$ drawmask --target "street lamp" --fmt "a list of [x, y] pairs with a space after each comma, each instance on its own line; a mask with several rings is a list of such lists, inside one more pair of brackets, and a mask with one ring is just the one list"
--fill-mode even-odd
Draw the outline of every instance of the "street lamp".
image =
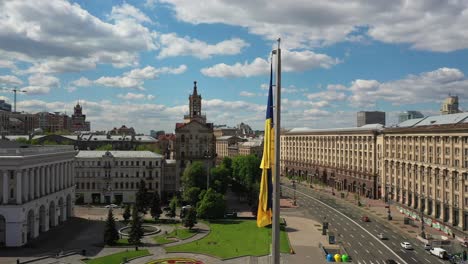
[[293, 205], [295, 206], [297, 205], [296, 198], [296, 186], [294, 178], [292, 184], [294, 190], [293, 199]]
[[388, 220], [392, 220], [390, 205], [391, 207], [391, 201], [390, 203], [391, 198], [388, 196], [392, 195], [391, 190], [390, 192], [390, 187], [387, 186], [386, 189], [387, 187], [386, 194], [386, 199], [387, 205], [386, 207], [388, 208], [387, 213], [388, 214], [387, 217]]
[[426, 235], [424, 229], [423, 211], [423, 206], [422, 208], [424, 196], [421, 193], [421, 202], [419, 207], [420, 207], [421, 223], [421, 237], [424, 239], [426, 239]]

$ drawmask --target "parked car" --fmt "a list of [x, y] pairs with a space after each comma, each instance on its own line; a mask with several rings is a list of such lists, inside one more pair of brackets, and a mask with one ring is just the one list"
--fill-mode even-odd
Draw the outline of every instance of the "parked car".
[[110, 205], [106, 205], [105, 208], [119, 208], [119, 206], [115, 204], [108, 204]]
[[361, 217], [361, 220], [364, 222], [370, 222], [370, 221], [369, 217], [364, 215], [364, 216]]
[[432, 247], [430, 244], [424, 244], [423, 247], [425, 250], [429, 250], [433, 248]]
[[408, 242], [402, 242], [400, 243], [401, 247], [402, 247], [406, 249], [412, 249], [412, 245]]
[[378, 236], [381, 240], [386, 240], [387, 238], [383, 233], [379, 233]]
[[387, 259], [386, 261], [385, 259], [385, 264], [398, 264], [395, 260], [391, 259]]
[[440, 258], [441, 259], [446, 259], [448, 258], [448, 254], [446, 250], [438, 247], [434, 247], [436, 248], [432, 248], [430, 251], [431, 254]]

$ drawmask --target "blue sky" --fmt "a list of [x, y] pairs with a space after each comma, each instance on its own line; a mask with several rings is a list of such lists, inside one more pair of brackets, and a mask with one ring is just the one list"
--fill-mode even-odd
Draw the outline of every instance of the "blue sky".
[[[79, 99], [94, 130], [107, 130], [120, 125], [134, 126], [139, 133], [148, 133], [150, 129], [172, 131], [188, 110], [188, 97], [196, 80], [203, 99], [203, 110], [211, 123], [233, 126], [241, 122], [248, 123], [255, 129], [262, 129], [266, 102], [266, 86], [269, 76], [269, 55], [279, 36], [282, 40], [283, 60], [282, 87], [283, 125], [288, 128], [299, 127], [325, 128], [355, 126], [356, 112], [362, 110], [386, 110], [388, 124], [394, 123], [398, 112], [406, 110], [419, 110], [428, 115], [438, 114], [441, 102], [450, 93], [459, 96], [461, 109], [468, 110], [468, 28], [468, 5], [461, 2], [429, 1], [286, 1], [272, 0], [240, 1], [218, 0], [193, 1], [175, 0], [119, 1], [78, 1], [50, 0], [46, 1], [0, 1], [0, 88], [20, 88], [28, 92], [18, 96], [18, 110], [27, 112], [50, 111], [71, 112]], [[12, 102], [12, 92], [2, 90], [0, 98]]]

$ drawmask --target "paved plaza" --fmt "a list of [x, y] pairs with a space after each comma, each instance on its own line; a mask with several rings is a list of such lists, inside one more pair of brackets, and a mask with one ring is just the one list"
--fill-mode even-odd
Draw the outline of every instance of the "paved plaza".
[[[100, 207], [77, 206], [75, 210], [76, 216], [63, 225], [52, 229], [25, 247], [19, 248], [6, 248], [0, 249], [0, 264], [16, 263], [18, 258], [21, 262], [36, 260], [30, 263], [46, 264], [55, 263], [80, 263], [83, 258], [81, 254], [82, 250], [86, 250], [86, 256], [92, 258], [104, 256], [126, 250], [126, 248], [118, 247], [104, 247], [102, 240], [105, 219], [107, 214], [107, 209]], [[282, 215], [287, 221], [287, 229], [291, 245], [296, 254], [282, 254], [282, 263], [325, 263], [323, 256], [320, 252], [318, 246], [319, 242], [325, 243], [325, 237], [320, 235], [320, 231], [316, 227], [318, 223], [300, 216], [297, 207], [292, 205], [290, 200], [283, 199], [281, 203]], [[188, 257], [198, 259], [208, 263], [228, 263], [232, 264], [251, 263], [269, 263], [270, 256], [256, 257], [243, 257], [223, 261], [216, 258], [204, 255], [187, 253], [166, 253], [163, 246], [154, 245], [150, 238], [144, 238], [142, 249], [148, 249], [152, 255], [134, 260], [129, 263], [143, 264], [151, 260], [169, 257]], [[209, 233], [209, 227], [202, 223], [198, 223], [195, 227], [201, 230], [198, 234], [188, 239], [169, 244], [172, 245], [186, 243], [203, 238]], [[235, 208], [241, 216], [252, 216], [246, 205], [240, 204]], [[117, 219], [122, 220], [122, 209], [115, 209], [114, 214]], [[170, 232], [172, 227], [164, 226], [162, 231]], [[57, 254], [67, 255], [67, 252], [71, 255], [56, 258]]]

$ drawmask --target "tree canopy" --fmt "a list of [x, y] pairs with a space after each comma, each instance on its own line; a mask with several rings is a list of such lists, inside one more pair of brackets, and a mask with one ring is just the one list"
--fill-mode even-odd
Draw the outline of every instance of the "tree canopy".
[[198, 217], [205, 219], [215, 219], [224, 217], [224, 215], [226, 208], [225, 200], [223, 195], [216, 192], [211, 188], [207, 190], [199, 204], [197, 209], [197, 213]]
[[202, 162], [196, 161], [187, 166], [183, 173], [182, 180], [184, 190], [188, 190], [192, 187], [197, 187], [201, 189], [206, 189], [206, 183], [207, 177], [205, 167], [204, 167]]
[[139, 189], [136, 194], [135, 207], [136, 207], [138, 212], [145, 214], [147, 212], [150, 202], [148, 199], [148, 192], [147, 190], [145, 181], [142, 179], [139, 184]]

